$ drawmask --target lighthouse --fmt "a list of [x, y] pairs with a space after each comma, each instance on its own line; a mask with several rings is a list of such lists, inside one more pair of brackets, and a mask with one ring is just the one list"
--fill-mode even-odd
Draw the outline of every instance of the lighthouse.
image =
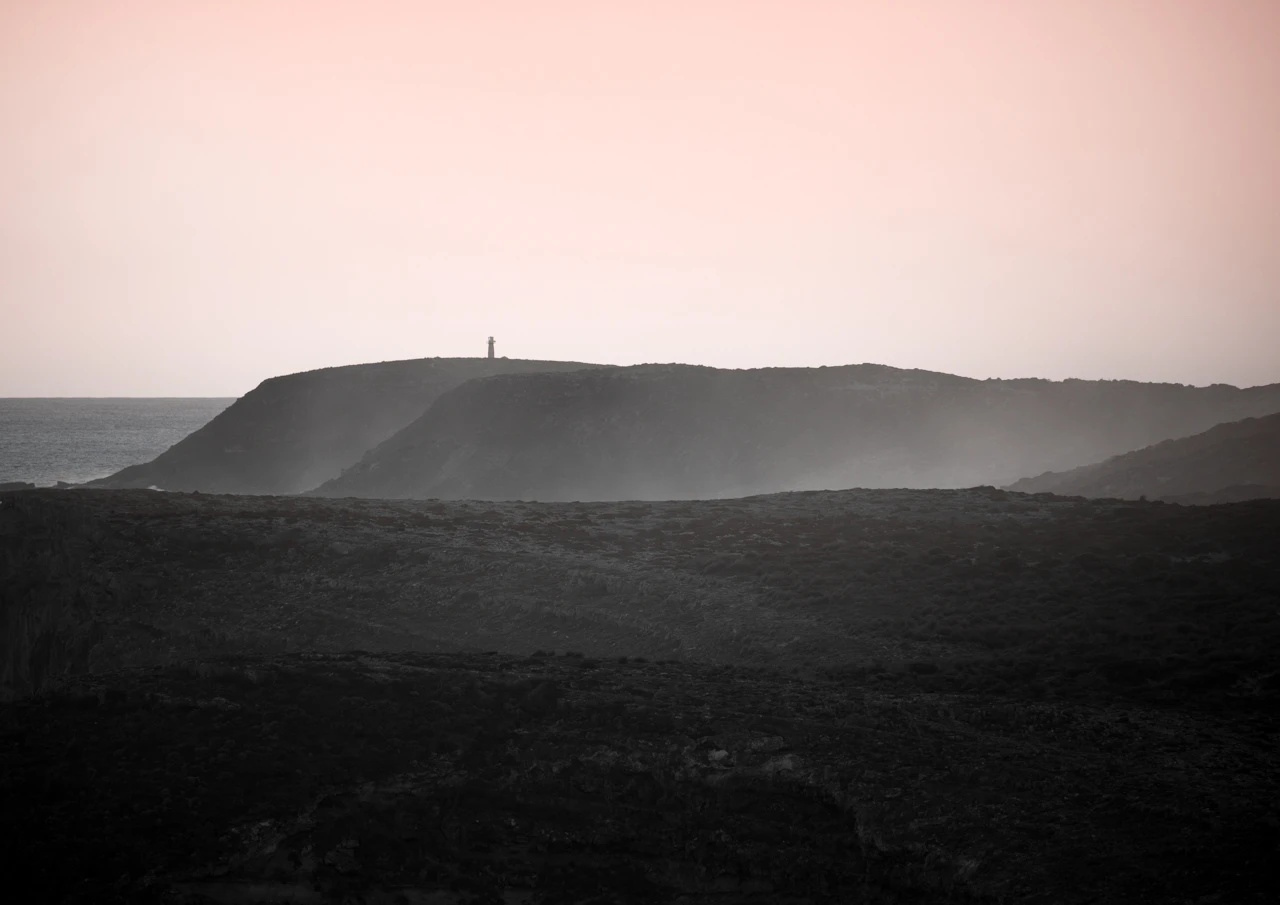
[[495, 339], [491, 335], [488, 339], [488, 359], [494, 359], [495, 355]]

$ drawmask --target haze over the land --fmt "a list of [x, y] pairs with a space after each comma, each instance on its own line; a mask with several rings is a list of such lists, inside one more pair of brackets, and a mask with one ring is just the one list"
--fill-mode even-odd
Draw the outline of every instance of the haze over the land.
[[[1280, 384], [1246, 389], [1114, 382], [978, 381], [944, 374], [861, 365], [836, 368], [725, 370], [688, 366], [581, 368], [533, 364], [505, 375], [471, 380], [439, 395], [423, 413], [314, 492], [329, 497], [563, 500], [705, 499], [826, 488], [959, 487], [1010, 483], [1019, 477], [1076, 466], [1245, 416], [1270, 415], [1280, 409]], [[184, 464], [170, 472], [147, 465], [106, 479], [106, 485], [200, 489], [201, 470], [189, 464], [217, 456], [193, 439]], [[225, 435], [253, 433], [236, 404], [224, 414]], [[239, 456], [236, 469], [242, 473], [249, 457]]]
[[1280, 413], [1220, 424], [1197, 435], [1173, 439], [1064, 472], [1049, 472], [1015, 482], [1008, 489], [1024, 492], [1132, 499], [1146, 498], [1184, 503], [1218, 503], [1261, 498], [1280, 498]]
[[1280, 381], [1280, 260], [1273, 251], [1280, 224], [1280, 5], [1268, 0], [1058, 0], [1054, 2], [860, 3], [619, 2], [615, 3], [161, 2], [56, 1], [0, 4], [0, 333], [0, 395], [241, 395], [269, 376], [353, 362], [481, 354], [490, 333], [510, 357], [616, 363], [677, 361], [725, 367], [808, 366], [871, 362], [980, 377], [1109, 378], [1248, 386]]

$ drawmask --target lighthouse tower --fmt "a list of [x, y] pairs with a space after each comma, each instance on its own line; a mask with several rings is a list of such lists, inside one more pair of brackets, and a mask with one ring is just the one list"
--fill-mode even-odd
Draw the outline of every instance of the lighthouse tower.
[[494, 359], [495, 355], [495, 339], [491, 335], [488, 339], [488, 359]]

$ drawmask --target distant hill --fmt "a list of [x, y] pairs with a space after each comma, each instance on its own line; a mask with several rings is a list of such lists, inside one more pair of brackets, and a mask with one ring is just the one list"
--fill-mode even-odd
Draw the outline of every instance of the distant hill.
[[1161, 443], [1061, 473], [1050, 472], [1015, 482], [1008, 489], [1026, 492], [1050, 492], [1063, 495], [1136, 499], [1143, 497], [1183, 503], [1213, 503], [1236, 502], [1248, 499], [1280, 497], [1280, 414], [1220, 424], [1202, 433]]
[[560, 371], [594, 366], [580, 363], [477, 358], [407, 360], [321, 369], [268, 379], [201, 428], [146, 464], [134, 465], [89, 486], [116, 488], [139, 488], [226, 493], [284, 494], [300, 492], [338, 475], [341, 469], [418, 417], [439, 395], [474, 377], [530, 371]]
[[1186, 435], [1225, 420], [1280, 411], [1280, 385], [1243, 389], [1222, 385], [1203, 387], [1118, 381], [976, 380], [947, 374], [866, 364], [832, 368], [729, 370], [681, 365], [650, 365], [602, 370], [497, 376], [468, 382], [442, 396], [419, 418], [364, 456], [357, 464], [312, 492], [322, 496], [567, 500], [712, 498], [789, 490], [858, 487], [955, 487], [1008, 483], [1027, 473], [1069, 468], [1170, 437]]

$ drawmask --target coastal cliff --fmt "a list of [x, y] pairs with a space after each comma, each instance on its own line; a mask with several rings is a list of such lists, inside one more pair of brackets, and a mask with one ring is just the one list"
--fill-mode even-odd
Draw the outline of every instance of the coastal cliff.
[[841, 367], [728, 370], [680, 365], [653, 365], [562, 373], [503, 375], [469, 382], [442, 396], [421, 416], [312, 494], [335, 497], [570, 500], [711, 498], [793, 490], [862, 487], [957, 487], [1009, 483], [1024, 475], [1076, 466], [1236, 418], [1280, 411], [1280, 384], [1246, 389], [1112, 381], [978, 380], [940, 373], [867, 364]]
[[222, 493], [285, 494], [304, 491], [335, 476], [367, 451], [415, 419], [441, 394], [470, 379], [497, 374], [568, 370], [594, 366], [580, 363], [510, 359], [461, 358], [406, 360], [321, 369], [268, 379], [201, 428], [148, 463], [131, 466], [87, 486], [107, 488], [145, 488]]

